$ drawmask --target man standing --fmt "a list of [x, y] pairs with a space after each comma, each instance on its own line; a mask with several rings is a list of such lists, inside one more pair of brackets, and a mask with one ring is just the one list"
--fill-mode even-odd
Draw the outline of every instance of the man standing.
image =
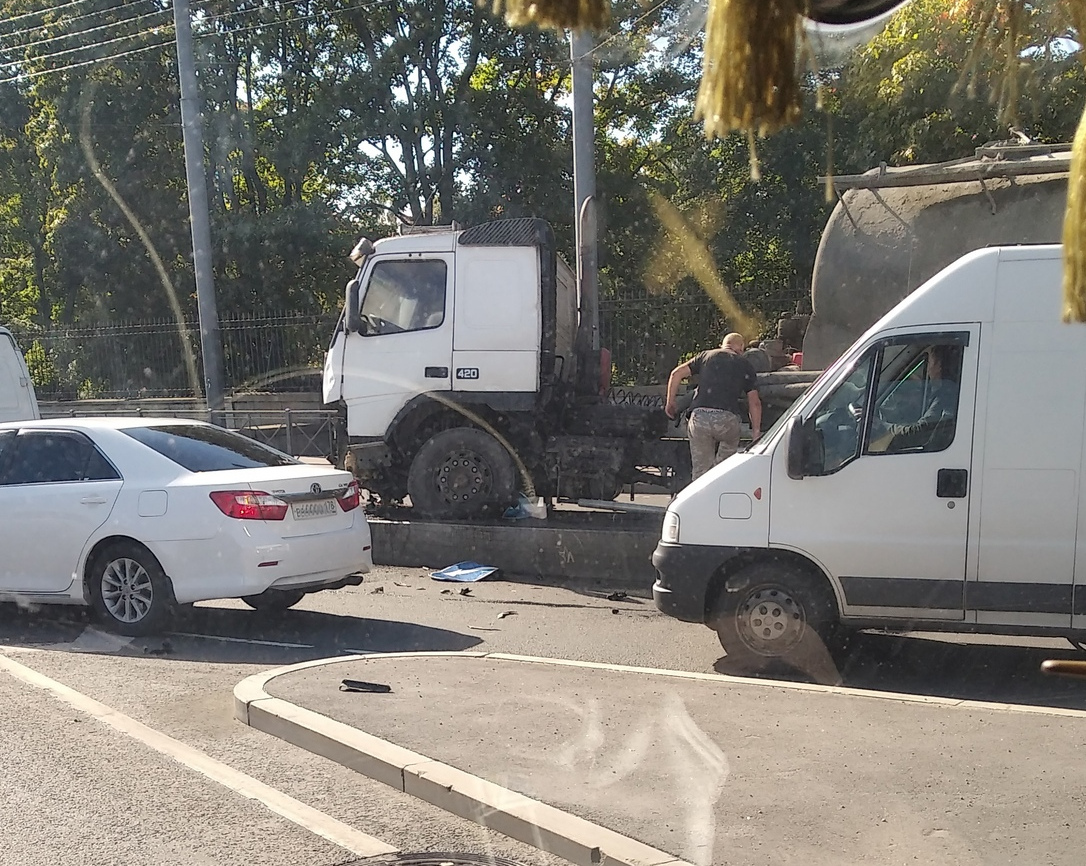
[[699, 375], [699, 383], [689, 416], [688, 425], [693, 479], [698, 478], [714, 465], [737, 453], [740, 435], [740, 400], [746, 396], [754, 440], [760, 436], [761, 405], [756, 385], [756, 373], [750, 363], [741, 355], [745, 347], [743, 335], [731, 332], [723, 340], [721, 348], [702, 352], [686, 363], [676, 367], [669, 376], [665, 411], [669, 418], [675, 418], [677, 412], [676, 399], [679, 383], [692, 375]]

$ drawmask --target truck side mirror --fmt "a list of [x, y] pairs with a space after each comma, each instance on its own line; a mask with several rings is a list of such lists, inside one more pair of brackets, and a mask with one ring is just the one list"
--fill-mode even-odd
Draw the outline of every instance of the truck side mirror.
[[353, 279], [347, 283], [345, 293], [346, 329], [348, 333], [359, 333], [362, 329], [362, 321], [360, 313], [360, 284], [358, 279]]
[[787, 475], [794, 480], [799, 480], [812, 473], [809, 466], [814, 434], [813, 423], [808, 424], [797, 414], [791, 419], [788, 429], [787, 456]]

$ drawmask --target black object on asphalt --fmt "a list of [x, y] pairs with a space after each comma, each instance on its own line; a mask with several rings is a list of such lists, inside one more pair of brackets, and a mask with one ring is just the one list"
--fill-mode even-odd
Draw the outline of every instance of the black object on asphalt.
[[606, 596], [606, 600], [616, 601], [620, 601], [625, 599], [629, 596], [626, 592], [621, 591], [617, 591], [610, 594]]
[[390, 685], [349, 679], [343, 679], [339, 690], [347, 692], [384, 693], [391, 693], [392, 689]]

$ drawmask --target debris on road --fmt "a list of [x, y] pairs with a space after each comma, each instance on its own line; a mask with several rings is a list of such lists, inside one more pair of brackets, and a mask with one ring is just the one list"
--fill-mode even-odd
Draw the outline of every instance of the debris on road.
[[371, 590], [371, 594], [384, 594], [384, 586], [378, 586]]
[[464, 587], [459, 590], [459, 594], [462, 596], [471, 596], [471, 587]]
[[616, 591], [606, 596], [606, 599], [612, 601], [618, 601], [625, 600], [628, 596], [627, 592], [621, 591]]
[[498, 615], [498, 619], [503, 619], [507, 617], [517, 615], [517, 611], [504, 611]]
[[391, 693], [392, 689], [390, 685], [379, 683], [374, 683], [350, 679], [343, 679], [339, 691], [350, 692], [379, 693]]
[[508, 520], [518, 520], [527, 518], [538, 519], [547, 519], [547, 506], [541, 497], [534, 503], [524, 494], [520, 492], [517, 505], [507, 508], [502, 517]]
[[167, 640], [164, 640], [159, 648], [144, 647], [143, 653], [156, 656], [161, 656], [169, 654], [173, 652], [173, 648], [171, 642]]
[[619, 614], [620, 612], [620, 610], [618, 609], [614, 609], [614, 608], [610, 610], [612, 614]]
[[457, 563], [439, 571], [431, 573], [433, 580], [457, 582], [473, 582], [481, 580], [499, 571], [496, 567], [484, 565], [471, 561], [465, 561]]
[[449, 589], [443, 589], [440, 594], [451, 594], [453, 590]]

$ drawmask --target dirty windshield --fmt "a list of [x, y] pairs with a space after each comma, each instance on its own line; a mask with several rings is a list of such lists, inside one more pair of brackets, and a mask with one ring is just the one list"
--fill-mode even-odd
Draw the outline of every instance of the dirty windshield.
[[1081, 864], [1086, 843], [1079, 784], [1086, 719], [1086, 438], [1086, 271], [1082, 266], [1085, 145], [1084, 0], [485, 0], [0, 0], [0, 699], [8, 834], [0, 865], [250, 866], [665, 864]]

